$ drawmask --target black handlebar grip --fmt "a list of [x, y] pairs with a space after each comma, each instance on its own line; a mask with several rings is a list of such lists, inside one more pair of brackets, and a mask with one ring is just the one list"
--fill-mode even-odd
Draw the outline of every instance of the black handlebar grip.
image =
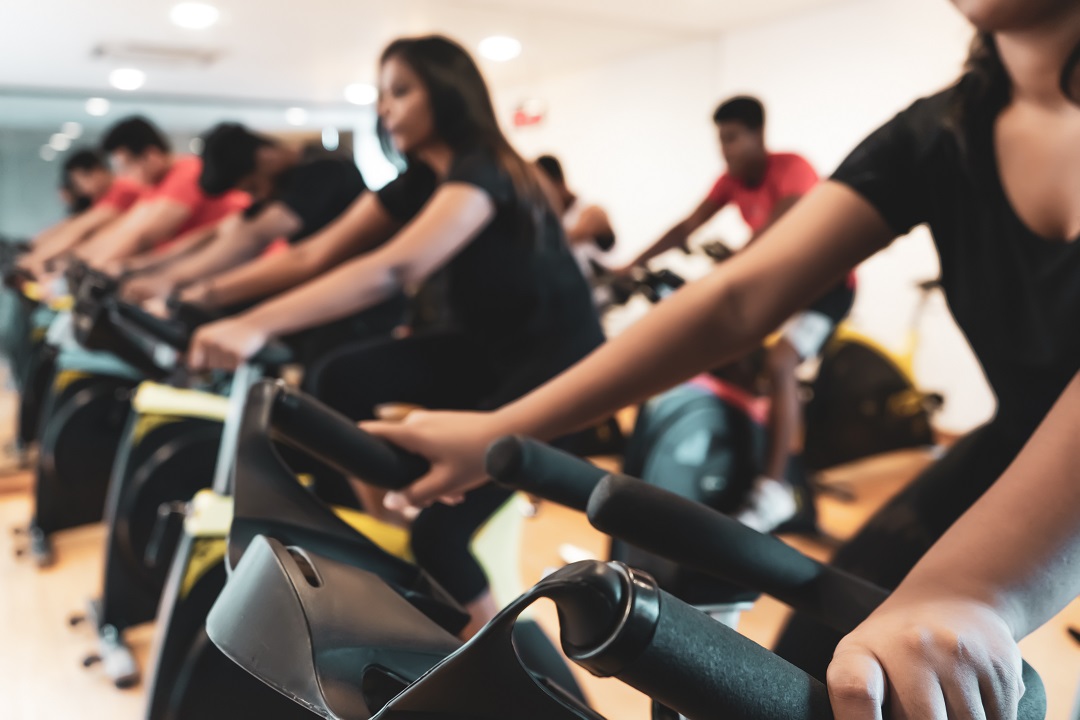
[[248, 362], [266, 368], [278, 368], [288, 364], [293, 361], [293, 354], [290, 348], [282, 342], [275, 340], [271, 340], [257, 353]]
[[356, 423], [311, 397], [292, 390], [279, 388], [271, 418], [274, 434], [344, 472], [375, 486], [394, 490], [407, 487], [428, 472], [430, 465], [425, 458], [408, 452], [357, 427]]
[[691, 720], [711, 720], [715, 718], [739, 718], [745, 720], [831, 720], [832, 716], [827, 690], [823, 684], [768, 650], [712, 619], [708, 615], [665, 592], [660, 592], [660, 614], [651, 641], [639, 656], [616, 674], [617, 678]]
[[[181, 352], [185, 352], [189, 347], [193, 332], [183, 321], [161, 319], [132, 304], [117, 301], [116, 306], [120, 316], [157, 340]], [[276, 368], [287, 364], [293, 360], [292, 351], [283, 343], [275, 340], [269, 342], [249, 360], [249, 363], [265, 367]]]
[[772, 596], [842, 632], [849, 632], [887, 597], [887, 592], [872, 584], [809, 558], [776, 538], [751, 530], [733, 519], [701, 504], [627, 476], [609, 476], [599, 484], [588, 505], [589, 520], [597, 529], [643, 549], [688, 567]]
[[[833, 716], [826, 686], [798, 668], [734, 631], [714, 621], [702, 612], [661, 590], [658, 621], [651, 641], [640, 655], [614, 676], [691, 720], [711, 720], [718, 717], [739, 718], [746, 720], [831, 720]], [[1023, 675], [1026, 691], [1019, 704], [1017, 720], [1046, 720], [1045, 687], [1037, 673], [1024, 662]]]
[[584, 511], [594, 489], [607, 472], [577, 457], [535, 440], [520, 436], [507, 436], [496, 441], [488, 449], [485, 460], [487, 473], [497, 482], [532, 494], [565, 506]]
[[185, 329], [170, 321], [159, 318], [134, 305], [120, 301], [116, 301], [116, 309], [121, 317], [159, 341], [181, 352], [185, 351], [190, 343], [191, 335]]
[[[676, 562], [768, 594], [842, 632], [849, 632], [872, 612], [888, 595], [887, 591], [854, 576], [811, 559], [777, 539], [749, 529], [733, 519], [700, 504], [626, 476], [608, 476], [598, 486], [588, 506], [589, 520], [600, 530]], [[641, 684], [665, 672], [664, 666], [691, 663], [682, 672], [699, 672], [697, 682], [703, 682], [708, 673], [677, 654], [702, 656], [696, 662], [709, 663], [708, 653], [718, 652], [714, 645], [699, 645], [697, 638], [703, 637], [704, 627], [687, 615], [680, 621], [685, 627], [672, 630], [672, 649], [665, 653], [661, 648], [668, 642], [658, 629], [658, 647], [649, 650], [661, 659], [646, 663], [634, 685], [650, 693]], [[1024, 661], [1023, 676], [1026, 690], [1019, 707], [1019, 720], [1044, 720], [1046, 713], [1045, 689], [1039, 675]], [[759, 697], [790, 691], [768, 685], [774, 680], [761, 679]], [[827, 715], [768, 714], [736, 715], [731, 717], [763, 718], [778, 717], [832, 717]], [[677, 700], [677, 695], [656, 698], [666, 704]], [[771, 668], [772, 660], [762, 659], [757, 667]], [[683, 604], [664, 594], [669, 607]], [[676, 616], [686, 615], [681, 608], [674, 611]], [[816, 689], [805, 697], [816, 698]], [[670, 614], [667, 622], [677, 625]], [[707, 713], [699, 717], [717, 717]]]

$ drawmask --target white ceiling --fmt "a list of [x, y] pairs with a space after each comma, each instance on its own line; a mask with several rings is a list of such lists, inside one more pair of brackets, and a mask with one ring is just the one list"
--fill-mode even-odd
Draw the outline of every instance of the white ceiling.
[[606, 61], [835, 1], [813, 0], [209, 0], [221, 10], [221, 22], [204, 32], [173, 27], [167, 16], [175, 0], [0, 0], [0, 88], [34, 88], [111, 95], [106, 76], [119, 63], [92, 57], [91, 50], [100, 43], [143, 43], [219, 51], [222, 57], [210, 66], [174, 67], [144, 65], [148, 83], [136, 94], [264, 100], [279, 103], [341, 104], [343, 87], [354, 82], [371, 82], [378, 53], [387, 41], [397, 36], [437, 31], [453, 36], [472, 49], [487, 35], [504, 34], [520, 38], [525, 49], [519, 59], [501, 65], [487, 64], [484, 69], [495, 82], [525, 80]]

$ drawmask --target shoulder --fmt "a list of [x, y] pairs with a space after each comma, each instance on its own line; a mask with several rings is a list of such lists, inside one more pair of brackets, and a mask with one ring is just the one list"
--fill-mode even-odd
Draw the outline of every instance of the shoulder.
[[906, 108], [896, 115], [885, 127], [891, 127], [896, 134], [904, 136], [906, 140], [922, 147], [933, 145], [945, 138], [955, 136], [955, 126], [954, 120], [965, 90], [965, 80], [962, 79], [956, 83], [934, 94], [916, 100]]
[[115, 177], [108, 191], [108, 196], [133, 201], [141, 196], [146, 192], [148, 188], [140, 183], [125, 177]]
[[497, 204], [510, 200], [514, 194], [513, 182], [493, 153], [485, 150], [475, 150], [461, 153], [455, 157], [446, 179], [447, 184], [453, 182], [469, 184], [487, 193]]
[[436, 185], [435, 175], [429, 167], [420, 162], [409, 166], [404, 172], [377, 191], [376, 195], [380, 203], [389, 214], [397, 220], [404, 222], [415, 216], [434, 192]]
[[725, 172], [714, 182], [710, 194], [715, 195], [722, 192], [729, 192], [734, 187], [736, 183], [730, 173]]
[[783, 169], [795, 168], [796, 169], [813, 169], [813, 167], [807, 159], [797, 153], [787, 152], [781, 153], [771, 153], [770, 158], [777, 166]]
[[121, 176], [115, 176], [110, 186], [110, 190], [114, 189], [121, 192], [130, 193], [137, 193], [145, 190], [145, 186], [129, 178]]
[[202, 171], [203, 163], [201, 158], [193, 155], [183, 155], [175, 160], [169, 174], [170, 179], [175, 178], [184, 179], [193, 178], [197, 180]]
[[206, 197], [198, 185], [199, 177], [202, 170], [202, 160], [196, 156], [186, 155], [175, 159], [163, 179], [156, 185], [144, 193], [144, 197], [149, 200], [167, 199], [190, 203], [200, 202]]
[[472, 150], [460, 153], [456, 155], [451, 165], [447, 180], [477, 178], [498, 178], [505, 175], [494, 154], [484, 150]]
[[354, 161], [348, 158], [336, 157], [325, 157], [302, 163], [297, 170], [307, 173], [321, 175], [335, 175], [358, 174], [358, 170]]
[[361, 181], [360, 173], [354, 161], [343, 158], [321, 158], [299, 164], [288, 178], [288, 187], [293, 188], [319, 182], [330, 183], [349, 183]]

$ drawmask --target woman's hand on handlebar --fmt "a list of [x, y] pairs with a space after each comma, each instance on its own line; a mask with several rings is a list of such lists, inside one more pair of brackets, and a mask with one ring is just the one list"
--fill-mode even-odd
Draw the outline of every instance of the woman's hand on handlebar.
[[270, 335], [264, 330], [249, 321], [241, 315], [211, 323], [200, 327], [193, 336], [188, 353], [188, 366], [193, 370], [215, 369], [234, 370], [241, 364], [255, 355], [270, 341]]
[[48, 264], [45, 258], [32, 252], [23, 256], [16, 261], [16, 267], [26, 272], [31, 276], [36, 279], [40, 278], [48, 274]]
[[168, 297], [173, 290], [172, 283], [166, 278], [154, 273], [150, 273], [129, 279], [121, 288], [121, 298], [127, 302], [138, 305], [146, 303], [155, 299], [163, 299]]
[[408, 451], [425, 457], [431, 464], [431, 471], [401, 492], [388, 494], [385, 504], [389, 509], [400, 512], [412, 507], [422, 508], [439, 501], [449, 504], [458, 503], [466, 492], [489, 481], [483, 465], [488, 445], [507, 432], [498, 428], [492, 413], [414, 411], [402, 422], [373, 421], [361, 423], [361, 428], [375, 435], [382, 437]]
[[904, 600], [894, 595], [839, 643], [828, 671], [828, 687], [836, 720], [882, 719], [905, 720], [1014, 720], [1024, 691], [1020, 653], [1007, 622], [989, 606], [964, 598], [944, 598]]
[[172, 314], [169, 306], [167, 297], [163, 296], [154, 296], [142, 302], [141, 307], [149, 314], [160, 319], [166, 320], [170, 318]]
[[199, 307], [209, 307], [211, 304], [211, 286], [209, 282], [196, 282], [185, 287], [180, 290], [178, 297], [179, 302], [187, 305], [191, 305]]

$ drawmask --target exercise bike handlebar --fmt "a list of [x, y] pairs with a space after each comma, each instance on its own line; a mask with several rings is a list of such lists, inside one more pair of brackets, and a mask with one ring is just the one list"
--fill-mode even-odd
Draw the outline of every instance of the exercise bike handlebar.
[[[608, 476], [601, 481], [590, 500], [588, 511], [590, 522], [601, 531], [691, 568], [768, 594], [840, 632], [849, 633], [888, 597], [888, 591], [855, 576], [811, 559], [776, 538], [756, 532], [727, 516], [700, 504], [628, 476]], [[1037, 673], [1024, 661], [1023, 676], [1027, 691], [1021, 703], [1019, 717], [1024, 720], [1040, 720], [1045, 717], [1045, 690]]]
[[499, 483], [584, 512], [595, 487], [606, 476], [607, 472], [575, 456], [529, 438], [515, 435], [502, 438], [493, 443], [487, 451], [485, 463], [488, 474]]
[[[889, 594], [883, 589], [837, 569], [814, 561], [776, 538], [755, 532], [722, 513], [634, 478], [610, 475], [584, 461], [526, 437], [507, 437], [492, 444], [487, 457], [487, 470], [497, 481], [579, 509], [583, 495], [592, 493], [586, 505], [591, 523], [601, 531], [686, 566], [771, 595], [839, 631], [848, 633], [871, 613]], [[832, 718], [824, 687], [771, 653], [733, 633], [677, 599], [662, 592], [666, 608], [652, 642], [641, 657], [625, 671], [610, 673], [690, 717], [716, 717], [717, 684], [738, 670], [718, 667], [716, 658], [737, 651], [757, 678], [758, 685], [766, 675], [772, 699], [754, 698], [739, 700], [744, 705], [730, 708], [731, 716], [753, 718]], [[1024, 681], [1028, 689], [1021, 706], [1020, 718], [1035, 720], [1045, 717], [1045, 693], [1038, 675], [1024, 663]], [[726, 697], [745, 695], [745, 684], [752, 679], [745, 675], [721, 694]], [[794, 706], [783, 697], [799, 699]], [[741, 693], [728, 690], [742, 686]]]
[[691, 720], [722, 717], [742, 718], [746, 720], [833, 720], [827, 689], [823, 684], [778, 656], [713, 619], [696, 608], [663, 591], [659, 591], [659, 610], [653, 634], [643, 650], [613, 676]]
[[850, 632], [889, 595], [882, 588], [812, 559], [774, 537], [756, 532], [730, 517], [701, 504], [628, 476], [608, 476], [599, 483], [588, 504], [589, 521], [600, 531], [689, 568], [771, 595], [841, 632]]
[[372, 485], [388, 489], [399, 489], [407, 486], [426, 473], [430, 466], [426, 459], [408, 452], [357, 427], [356, 423], [311, 397], [273, 381], [263, 381], [252, 389], [248, 402], [255, 414], [249, 416], [262, 426], [255, 429], [297, 447], [344, 472]]
[[[157, 317], [134, 305], [115, 299], [111, 303], [117, 316], [122, 321], [118, 324], [123, 330], [126, 323], [134, 327], [136, 331], [148, 336], [154, 341], [173, 349], [176, 353], [171, 364], [177, 364], [180, 360], [179, 356], [186, 351], [190, 344], [193, 333], [191, 329], [182, 324]], [[292, 361], [292, 353], [287, 346], [278, 341], [270, 341], [247, 362], [264, 367], [279, 367]]]
[[[543, 592], [558, 606], [564, 651], [573, 660], [597, 675], [615, 677], [691, 720], [734, 716], [746, 720], [831, 720], [833, 715], [826, 687], [807, 673], [686, 603], [656, 587], [654, 580], [617, 563], [608, 564], [600, 574], [593, 563], [569, 566], [551, 577], [554, 592]], [[1045, 690], [1038, 675], [1025, 663], [1024, 680], [1027, 690], [1020, 704], [1019, 720], [1041, 720], [1046, 716]], [[593, 628], [609, 626], [617, 614], [614, 630], [586, 648], [567, 641]], [[623, 575], [622, 592], [612, 583], [589, 582], [595, 577], [610, 580], [613, 575]], [[569, 582], [560, 582], [559, 573]]]

